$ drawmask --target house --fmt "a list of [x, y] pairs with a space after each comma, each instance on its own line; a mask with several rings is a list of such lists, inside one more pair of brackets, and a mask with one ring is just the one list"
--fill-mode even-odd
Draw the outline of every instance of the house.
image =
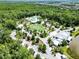
[[59, 53], [56, 53], [56, 55], [54, 59], [68, 59], [67, 56], [64, 55]]
[[[57, 32], [52, 38], [53, 43], [57, 46], [57, 45], [62, 44], [62, 41], [65, 40], [69, 41], [70, 42], [72, 38], [70, 35], [70, 32], [64, 31], [65, 30], [61, 31], [61, 30]], [[54, 34], [54, 33], [53, 32], [53, 34]]]

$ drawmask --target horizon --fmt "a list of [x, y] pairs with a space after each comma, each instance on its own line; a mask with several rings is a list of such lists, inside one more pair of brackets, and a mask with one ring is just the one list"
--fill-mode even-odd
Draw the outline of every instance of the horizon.
[[61, 1], [72, 2], [79, 2], [79, 0], [0, 0], [1, 1], [30, 1], [28, 2], [33, 1]]

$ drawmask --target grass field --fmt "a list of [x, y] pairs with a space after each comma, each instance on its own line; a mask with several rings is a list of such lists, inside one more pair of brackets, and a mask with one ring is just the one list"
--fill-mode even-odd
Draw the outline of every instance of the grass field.
[[69, 59], [73, 59], [67, 52], [68, 49], [67, 46], [62, 47], [61, 49], [63, 52], [68, 58]]
[[36, 30], [40, 32], [43, 32], [45, 29], [45, 27], [40, 24], [32, 24], [31, 23], [30, 28], [32, 31]]

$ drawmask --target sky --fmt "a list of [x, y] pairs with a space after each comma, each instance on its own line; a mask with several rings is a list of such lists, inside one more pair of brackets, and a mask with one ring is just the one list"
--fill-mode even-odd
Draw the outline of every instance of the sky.
[[1, 1], [79, 1], [79, 0], [0, 0]]

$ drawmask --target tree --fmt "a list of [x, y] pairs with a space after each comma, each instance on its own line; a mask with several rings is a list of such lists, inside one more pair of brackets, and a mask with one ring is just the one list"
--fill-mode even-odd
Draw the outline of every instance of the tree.
[[48, 41], [49, 45], [51, 43], [51, 39], [49, 37]]
[[55, 56], [55, 54], [59, 52], [59, 53], [63, 54], [63, 52], [61, 48], [62, 47], [53, 47], [51, 51], [53, 55], [54, 54]]
[[43, 52], [44, 54], [46, 51], [46, 45], [44, 44], [40, 44], [38, 50], [39, 51]]
[[4, 45], [0, 44], [0, 59], [11, 59], [11, 54], [10, 56], [9, 51], [8, 47], [7, 47]]
[[34, 59], [33, 54], [32, 56], [31, 51], [28, 51], [27, 48], [21, 46], [20, 42], [16, 41], [14, 41], [10, 43], [0, 44], [0, 59]]
[[37, 38], [36, 39], [36, 43], [39, 43], [39, 40], [41, 39]]
[[40, 37], [44, 38], [44, 37], [48, 36], [47, 35], [46, 31], [42, 32], [41, 31]]
[[54, 44], [51, 39], [50, 37], [48, 40], [48, 43], [51, 48]]
[[66, 46], [68, 44], [66, 40], [64, 39], [61, 44], [62, 46]]
[[36, 59], [41, 59], [40, 55], [38, 53], [35, 58]]
[[27, 39], [28, 41], [32, 39], [31, 38], [30, 36], [27, 36]]
[[30, 47], [29, 51], [33, 56], [35, 52], [32, 48], [31, 49]]
[[2, 44], [6, 43], [10, 43], [12, 41], [10, 37], [9, 36], [11, 31], [6, 29], [5, 29], [1, 32], [0, 33], [0, 43]]
[[32, 44], [40, 43], [39, 42], [40, 39], [39, 38], [34, 38], [36, 39], [32, 40]]
[[36, 40], [32, 40], [32, 43], [33, 45], [36, 44]]
[[35, 40], [35, 35], [32, 35], [32, 39], [30, 40]]
[[12, 30], [15, 29], [16, 29], [16, 22], [15, 21], [11, 19], [7, 19], [5, 22], [5, 27]]

